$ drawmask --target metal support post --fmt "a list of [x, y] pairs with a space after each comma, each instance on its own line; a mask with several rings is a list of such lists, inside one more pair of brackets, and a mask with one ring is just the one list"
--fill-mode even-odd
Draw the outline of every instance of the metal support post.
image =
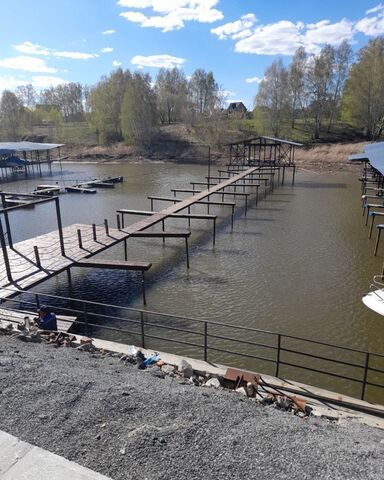
[[145, 282], [145, 273], [143, 269], [142, 274], [142, 288], [143, 304], [145, 305], [147, 304], [146, 299]]
[[3, 254], [3, 257], [5, 265], [7, 276], [8, 279], [11, 284], [13, 282], [12, 277], [7, 248], [4, 236], [4, 233], [2, 223], [0, 218], [0, 241]]
[[58, 229], [59, 233], [60, 243], [61, 252], [62, 256], [65, 256], [65, 247], [64, 243], [63, 230], [61, 216], [60, 208], [59, 199], [57, 196], [55, 199], [55, 203], [57, 219]]
[[188, 242], [188, 238], [186, 235], [185, 239], [186, 255], [187, 269], [191, 268], [190, 267], [189, 258], [189, 249]]
[[36, 264], [39, 269], [41, 269], [41, 263], [39, 253], [39, 251], [37, 246], [32, 247], [34, 248], [35, 257], [36, 261]]
[[77, 229], [77, 233], [78, 239], [79, 248], [81, 249], [83, 248], [82, 241], [81, 230], [79, 229]]
[[141, 347], [144, 348], [145, 348], [145, 328], [144, 315], [142, 311], [140, 313], [141, 334]]

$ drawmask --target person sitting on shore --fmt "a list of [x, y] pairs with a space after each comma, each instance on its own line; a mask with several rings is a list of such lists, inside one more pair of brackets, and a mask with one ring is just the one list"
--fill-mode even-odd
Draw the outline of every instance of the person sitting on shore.
[[39, 328], [43, 329], [44, 330], [48, 330], [57, 331], [57, 322], [56, 315], [52, 312], [49, 311], [48, 307], [44, 306], [41, 306], [38, 312], [37, 325], [38, 323]]

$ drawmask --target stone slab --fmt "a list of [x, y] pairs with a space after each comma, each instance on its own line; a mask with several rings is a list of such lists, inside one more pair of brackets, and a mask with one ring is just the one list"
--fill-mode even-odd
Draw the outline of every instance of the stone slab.
[[4, 432], [0, 431], [0, 480], [111, 480], [110, 478], [88, 469], [57, 455], [22, 441], [15, 437]]

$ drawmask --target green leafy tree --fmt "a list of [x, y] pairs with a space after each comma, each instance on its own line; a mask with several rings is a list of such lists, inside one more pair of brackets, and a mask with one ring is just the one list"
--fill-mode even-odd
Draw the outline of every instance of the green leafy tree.
[[376, 139], [383, 133], [384, 123], [384, 97], [383, 93], [384, 77], [384, 38], [378, 38], [371, 41], [357, 53], [357, 61], [352, 66], [350, 70], [349, 77], [346, 82], [343, 97], [343, 113], [344, 119], [351, 122], [355, 127], [363, 129], [366, 136], [370, 139]]

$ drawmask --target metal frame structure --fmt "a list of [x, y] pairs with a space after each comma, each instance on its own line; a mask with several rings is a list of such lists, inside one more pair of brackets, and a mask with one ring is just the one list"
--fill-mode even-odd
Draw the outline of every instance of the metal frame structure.
[[303, 147], [303, 144], [273, 137], [263, 136], [257, 136], [244, 140], [227, 144], [226, 145], [229, 149], [229, 165], [251, 166], [263, 164], [270, 164], [276, 166], [284, 165], [287, 166], [294, 166], [295, 147]]

